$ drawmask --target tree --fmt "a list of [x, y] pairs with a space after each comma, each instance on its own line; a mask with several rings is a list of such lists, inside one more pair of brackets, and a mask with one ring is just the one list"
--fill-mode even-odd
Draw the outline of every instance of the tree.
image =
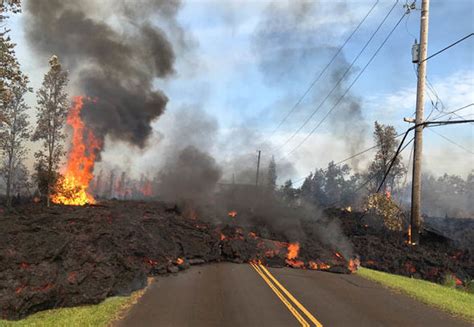
[[268, 169], [266, 181], [267, 185], [266, 185], [268, 189], [270, 192], [274, 192], [275, 191], [277, 178], [276, 164], [273, 155], [272, 158], [269, 164]]
[[15, 175], [18, 172], [27, 153], [25, 143], [30, 137], [30, 131], [27, 112], [29, 108], [26, 104], [23, 96], [32, 89], [27, 87], [28, 79], [24, 74], [20, 78], [10, 85], [10, 96], [8, 96], [8, 101], [3, 101], [0, 111], [9, 123], [3, 125], [0, 130], [0, 149], [4, 157], [0, 169], [0, 173], [6, 183], [6, 193], [7, 207], [11, 207], [12, 186], [17, 183], [18, 176]]
[[328, 167], [326, 171], [325, 192], [329, 202], [328, 205], [333, 206], [339, 204], [340, 206], [343, 196], [344, 190], [346, 186], [346, 178], [350, 173], [350, 167], [346, 164], [342, 166], [338, 165], [335, 165], [332, 160], [328, 165]]
[[[11, 40], [9, 36], [9, 30], [6, 29], [0, 33], [0, 46], [1, 50], [0, 63], [1, 76], [0, 85], [0, 149], [3, 159], [0, 165], [0, 174], [4, 179], [6, 183], [6, 201], [7, 207], [11, 207], [12, 201], [12, 192], [19, 183], [20, 174], [25, 167], [22, 162], [27, 152], [24, 142], [30, 137], [28, 116], [25, 112], [29, 109], [25, 102], [24, 97], [26, 93], [32, 91], [28, 86], [29, 81], [27, 76], [22, 73], [20, 66], [15, 54], [15, 45]], [[1, 22], [8, 18], [7, 13], [10, 12], [17, 13], [21, 10], [20, 1], [16, 0], [2, 0], [0, 8], [0, 18]]]
[[[22, 74], [20, 70], [20, 66], [16, 58], [14, 50], [15, 46], [8, 34], [11, 30], [5, 29], [0, 32], [0, 48], [1, 52], [0, 59], [0, 106], [3, 107], [8, 103], [12, 95], [11, 90], [12, 85], [19, 79], [21, 79]], [[20, 0], [0, 0], [0, 26], [3, 26], [4, 21], [8, 18], [7, 13], [9, 12], [16, 13], [21, 11]], [[0, 113], [0, 126], [3, 124], [9, 124], [8, 119], [1, 111]]]
[[290, 205], [292, 205], [297, 198], [298, 196], [298, 192], [293, 186], [291, 179], [287, 180], [281, 188], [280, 191], [283, 199]]
[[57, 56], [52, 56], [49, 61], [50, 69], [44, 77], [43, 83], [37, 94], [38, 111], [37, 116], [37, 124], [32, 139], [34, 141], [43, 141], [43, 149], [34, 154], [41, 166], [46, 165], [46, 183], [46, 188], [47, 204], [49, 207], [52, 188], [56, 181], [58, 176], [59, 163], [64, 154], [62, 142], [65, 137], [64, 130], [69, 104], [68, 96], [66, 90], [68, 79], [68, 73], [62, 69], [62, 67]]
[[[368, 173], [368, 177], [371, 181], [371, 189], [375, 191], [381, 183], [394, 157], [399, 144], [396, 138], [397, 133], [393, 126], [380, 124], [375, 122], [374, 138], [377, 145], [377, 152], [373, 161], [369, 167]], [[406, 169], [403, 164], [401, 155], [399, 154], [394, 160], [390, 173], [387, 176], [384, 185], [386, 189], [394, 190], [402, 176], [406, 173]]]

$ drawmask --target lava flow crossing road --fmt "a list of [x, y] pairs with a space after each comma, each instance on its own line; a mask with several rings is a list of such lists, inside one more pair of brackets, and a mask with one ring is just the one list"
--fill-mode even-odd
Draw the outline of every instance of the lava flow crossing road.
[[223, 263], [219, 264], [194, 267], [178, 274], [164, 277], [158, 277], [124, 319], [117, 323], [118, 327], [137, 326], [269, 326], [436, 326], [470, 326], [469, 323], [459, 320], [407, 297], [393, 292], [356, 275], [342, 275], [323, 272], [281, 268], [267, 268], [260, 265]]

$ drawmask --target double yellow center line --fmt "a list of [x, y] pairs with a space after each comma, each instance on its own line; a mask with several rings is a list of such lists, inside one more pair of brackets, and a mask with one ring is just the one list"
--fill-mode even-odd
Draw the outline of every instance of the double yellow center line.
[[307, 319], [315, 325], [313, 326], [321, 327], [323, 326], [293, 295], [284, 287], [277, 280], [264, 266], [260, 264], [250, 263], [250, 264], [262, 278], [282, 302], [294, 316], [299, 322], [302, 326], [307, 327], [311, 326]]

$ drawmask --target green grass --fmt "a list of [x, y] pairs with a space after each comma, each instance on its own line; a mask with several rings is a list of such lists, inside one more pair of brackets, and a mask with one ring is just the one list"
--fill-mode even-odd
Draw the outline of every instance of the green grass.
[[56, 309], [39, 312], [19, 321], [12, 321], [0, 320], [0, 327], [35, 327], [52, 326], [56, 327], [71, 326], [77, 327], [88, 326], [107, 326], [113, 321], [119, 318], [128, 307], [135, 303], [141, 294], [141, 290], [127, 297], [115, 297], [109, 298], [99, 304], [76, 307]]
[[360, 267], [357, 273], [360, 276], [377, 282], [388, 287], [399, 291], [426, 304], [430, 305], [457, 316], [462, 317], [474, 323], [474, 294], [469, 293], [426, 281], [377, 271]]

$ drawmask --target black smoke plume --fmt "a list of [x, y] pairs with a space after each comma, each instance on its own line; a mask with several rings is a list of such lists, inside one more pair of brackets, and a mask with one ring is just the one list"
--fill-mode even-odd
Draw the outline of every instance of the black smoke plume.
[[44, 57], [54, 54], [58, 55], [70, 71], [74, 86], [90, 98], [83, 113], [90, 126], [103, 138], [107, 135], [144, 148], [146, 141], [152, 130], [149, 124], [163, 113], [168, 100], [164, 93], [156, 89], [153, 84], [156, 78], [165, 78], [173, 74], [175, 55], [172, 44], [165, 31], [152, 23], [152, 18], [158, 17], [159, 21], [178, 30], [175, 17], [180, 5], [179, 1], [157, 0], [147, 0], [138, 2], [127, 0], [107, 1], [43, 0], [42, 1], [30, 0], [25, 5], [27, 16], [25, 23], [26, 37], [32, 48]]

